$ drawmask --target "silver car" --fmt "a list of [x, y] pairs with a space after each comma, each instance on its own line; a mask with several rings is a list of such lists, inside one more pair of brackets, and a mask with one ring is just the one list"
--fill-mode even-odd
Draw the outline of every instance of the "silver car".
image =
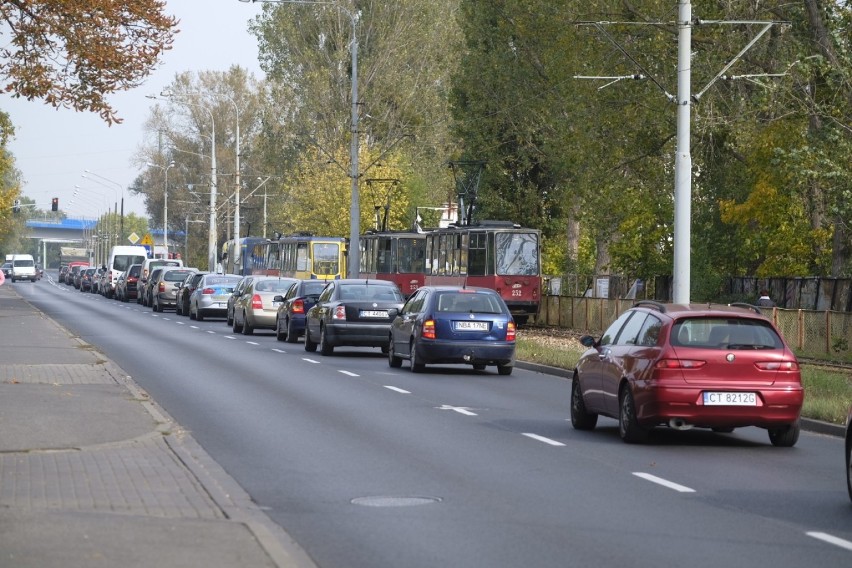
[[243, 277], [236, 275], [204, 274], [191, 293], [189, 299], [189, 307], [188, 314], [191, 319], [201, 321], [206, 317], [226, 317], [227, 311], [227, 302], [233, 291]]
[[233, 329], [235, 333], [241, 332], [246, 335], [251, 335], [255, 329], [263, 328], [272, 330], [276, 328], [278, 307], [280, 303], [273, 300], [277, 296], [281, 296], [299, 279], [273, 276], [263, 277], [259, 276], [253, 278], [234, 301], [233, 316]]
[[[163, 269], [152, 283], [151, 292], [151, 300], [153, 312], [162, 312], [166, 307], [175, 309], [176, 299], [177, 284], [183, 282], [190, 273], [198, 272], [197, 268], [175, 267], [168, 267]], [[152, 274], [152, 279], [156, 277]]]

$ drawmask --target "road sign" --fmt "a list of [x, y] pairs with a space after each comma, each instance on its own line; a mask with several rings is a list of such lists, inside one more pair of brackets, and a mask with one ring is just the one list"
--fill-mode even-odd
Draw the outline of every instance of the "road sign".
[[153, 246], [154, 243], [152, 237], [150, 233], [146, 233], [142, 239], [140, 243], [142, 245], [146, 245]]
[[135, 245], [138, 242], [140, 238], [135, 232], [132, 232], [128, 237], [128, 239], [131, 243]]

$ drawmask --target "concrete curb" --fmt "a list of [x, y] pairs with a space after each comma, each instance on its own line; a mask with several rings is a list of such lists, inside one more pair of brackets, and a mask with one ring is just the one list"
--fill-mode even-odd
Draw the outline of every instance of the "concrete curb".
[[[807, 418], [801, 418], [801, 428], [806, 431], [843, 438], [845, 435], [845, 426], [843, 425], [826, 422]], [[566, 379], [571, 379], [573, 375], [573, 370], [554, 367], [533, 363], [520, 361], [516, 361], [515, 366], [522, 369], [555, 376]]]

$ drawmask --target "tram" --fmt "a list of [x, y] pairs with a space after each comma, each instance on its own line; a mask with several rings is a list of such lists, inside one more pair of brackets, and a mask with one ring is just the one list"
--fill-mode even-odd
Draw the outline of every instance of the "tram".
[[475, 286], [493, 289], [500, 293], [519, 325], [525, 323], [530, 316], [536, 314], [539, 308], [541, 292], [541, 236], [539, 230], [521, 227], [511, 222], [503, 221], [482, 221], [472, 224], [446, 227], [432, 230], [426, 234], [425, 285], [440, 285]]
[[222, 248], [222, 268], [225, 274], [234, 274], [243, 276], [257, 274], [266, 274], [266, 262], [267, 248], [271, 241], [264, 237], [243, 237], [245, 238], [233, 239], [225, 242]]
[[411, 295], [425, 282], [425, 264], [426, 234], [408, 231], [372, 231], [360, 236], [360, 260], [359, 277], [364, 278], [373, 278], [395, 282], [406, 298]]
[[265, 262], [266, 274], [305, 279], [331, 280], [344, 278], [346, 274], [346, 239], [339, 237], [316, 236], [310, 233], [297, 233], [292, 235], [283, 236], [267, 245]]

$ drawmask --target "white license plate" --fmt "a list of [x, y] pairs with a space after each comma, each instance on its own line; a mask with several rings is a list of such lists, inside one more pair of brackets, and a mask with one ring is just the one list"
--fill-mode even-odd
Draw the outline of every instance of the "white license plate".
[[360, 313], [360, 317], [365, 318], [388, 318], [388, 312], [379, 310], [361, 310]]
[[757, 406], [757, 401], [756, 392], [703, 392], [703, 401], [705, 406]]
[[488, 322], [470, 321], [456, 321], [454, 329], [461, 331], [489, 331]]

